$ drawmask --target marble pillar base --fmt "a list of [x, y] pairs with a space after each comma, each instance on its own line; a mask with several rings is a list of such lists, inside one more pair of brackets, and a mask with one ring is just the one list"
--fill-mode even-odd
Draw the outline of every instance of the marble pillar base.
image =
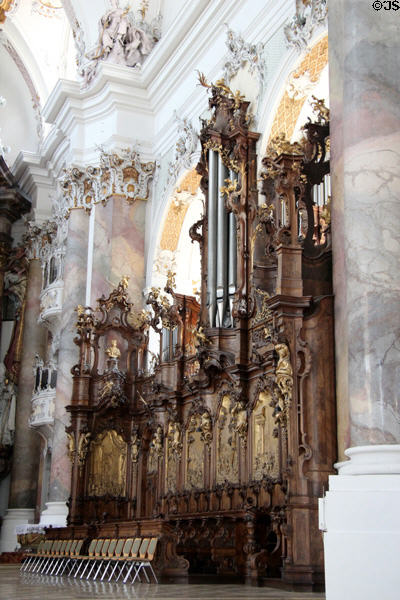
[[40, 525], [58, 527], [65, 527], [67, 524], [68, 508], [66, 502], [58, 501], [48, 502], [47, 501], [45, 510], [41, 514], [40, 521]]
[[1, 529], [0, 544], [0, 553], [5, 552], [13, 552], [20, 546], [17, 541], [17, 535], [15, 531], [16, 526], [34, 522], [35, 512], [35, 508], [24, 508], [22, 509], [8, 509], [8, 510], [4, 517]]
[[375, 600], [380, 597], [389, 600], [398, 600], [400, 585], [400, 571], [398, 565], [398, 551], [400, 544], [400, 445], [382, 445], [380, 446], [365, 446], [348, 449], [345, 453], [351, 460], [336, 464], [339, 474], [329, 478], [329, 490], [324, 499], [320, 500], [319, 513], [320, 525], [324, 538], [326, 595], [326, 600], [342, 600], [346, 598], [353, 600]]

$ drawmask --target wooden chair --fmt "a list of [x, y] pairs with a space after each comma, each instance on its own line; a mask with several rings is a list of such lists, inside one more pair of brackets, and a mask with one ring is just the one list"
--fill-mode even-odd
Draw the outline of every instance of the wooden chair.
[[145, 569], [149, 568], [151, 572], [156, 583], [158, 583], [158, 581], [151, 563], [153, 561], [158, 541], [158, 538], [152, 538], [150, 539], [146, 538], [143, 542], [147, 541], [147, 545], [143, 544], [141, 545], [138, 558], [133, 558], [130, 566], [123, 582], [126, 583], [133, 568], [135, 569], [134, 578], [133, 576], [132, 583], [136, 582], [136, 578], [140, 576], [141, 569], [144, 573], [147, 581], [149, 584], [150, 580]]
[[29, 570], [33, 572], [37, 572], [40, 566], [40, 564], [44, 562], [47, 558], [49, 554], [50, 550], [52, 546], [55, 542], [54, 540], [47, 540], [45, 543], [43, 548], [41, 554], [38, 555], [38, 560], [33, 564]]
[[55, 570], [59, 564], [60, 561], [62, 561], [69, 540], [63, 540], [58, 550], [54, 556], [52, 561], [47, 571], [47, 573], [51, 575]]
[[93, 556], [96, 545], [99, 541], [96, 539], [92, 539], [90, 543], [88, 550], [88, 554], [86, 555], [82, 555], [80, 554], [74, 557], [75, 559], [75, 568], [73, 567], [70, 572], [71, 575], [72, 573], [75, 578], [76, 578], [81, 568], [85, 563], [90, 556]]
[[91, 560], [92, 564], [92, 566], [90, 570], [86, 579], [89, 579], [95, 567], [97, 562], [101, 565], [101, 564], [104, 560], [107, 554], [107, 551], [111, 540], [109, 539], [105, 539], [102, 544], [100, 552], [94, 556]]
[[71, 565], [71, 567], [68, 574], [69, 575], [71, 574], [74, 568], [75, 562], [78, 558], [80, 554], [84, 540], [76, 540], [76, 545], [73, 547], [71, 547], [70, 553], [69, 557], [65, 563], [60, 575], [62, 575], [66, 568], [70, 565]]
[[[110, 557], [109, 565], [107, 567], [114, 563], [114, 566], [108, 581], [110, 581], [113, 575], [118, 563], [117, 562], [120, 557], [121, 557], [123, 549], [125, 543], [125, 539], [118, 539], [113, 556]], [[102, 581], [105, 574], [104, 573], [101, 579]]]
[[38, 566], [36, 570], [35, 568], [35, 572], [44, 572], [46, 571], [49, 564], [51, 564], [53, 558], [60, 547], [62, 542], [62, 540], [54, 540], [50, 545], [47, 550], [46, 552], [46, 556], [42, 562]]
[[140, 548], [141, 548], [143, 542], [142, 538], [135, 538], [135, 539], [132, 545], [131, 550], [128, 557], [125, 557], [125, 560], [122, 561], [119, 570], [118, 576], [116, 580], [117, 582], [120, 577], [125, 567], [127, 567], [131, 562], [139, 557]]
[[20, 570], [22, 571], [26, 571], [30, 565], [34, 566], [33, 565], [41, 554], [43, 550], [46, 543], [46, 540], [42, 540], [39, 544], [37, 549], [36, 552], [30, 554], [26, 554], [22, 563], [21, 564]]
[[57, 561], [55, 566], [51, 572], [52, 575], [54, 573], [56, 576], [59, 572], [62, 566], [69, 556], [71, 547], [74, 542], [75, 541], [71, 539], [67, 541], [67, 543], [64, 548], [61, 552], [60, 559]]
[[80, 577], [82, 579], [89, 565], [92, 560], [96, 555], [99, 556], [101, 551], [102, 546], [104, 542], [104, 539], [97, 539], [96, 543], [92, 552], [88, 551], [88, 555], [84, 560], [86, 563]]
[[102, 567], [105, 567], [102, 574], [101, 581], [102, 581], [111, 563], [111, 559], [114, 555], [116, 548], [118, 540], [119, 539], [115, 538], [110, 540], [106, 554], [103, 559], [100, 563], [98, 568], [93, 579], [95, 580], [99, 574]]
[[115, 556], [112, 560], [116, 562], [111, 573], [109, 580], [110, 581], [117, 568], [118, 570], [118, 574], [116, 580], [117, 582], [118, 580], [124, 565], [131, 551], [132, 546], [134, 542], [133, 538], [127, 538], [124, 542], [121, 555], [119, 556]]

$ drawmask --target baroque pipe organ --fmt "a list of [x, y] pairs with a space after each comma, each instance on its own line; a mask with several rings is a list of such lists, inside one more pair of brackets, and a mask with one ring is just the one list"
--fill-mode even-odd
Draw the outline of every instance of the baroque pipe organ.
[[[129, 303], [125, 278], [108, 298], [100, 298], [97, 310], [78, 306], [77, 338], [80, 360], [73, 370], [73, 393], [70, 406], [69, 452], [73, 467], [68, 528], [49, 533], [56, 537], [114, 537], [128, 535], [155, 535], [160, 538], [155, 567], [161, 575], [181, 575], [198, 572], [240, 576], [248, 581], [277, 576], [288, 583], [316, 586], [323, 582], [323, 552], [316, 508], [336, 456], [333, 320], [329, 203], [316, 200], [316, 186], [328, 186], [329, 162], [326, 149], [329, 132], [328, 114], [321, 103], [316, 103], [317, 120], [306, 124], [304, 142], [291, 145], [281, 137], [272, 143], [263, 161], [261, 197], [257, 189], [257, 134], [249, 129], [248, 103], [220, 82], [210, 86], [211, 119], [201, 126], [202, 155], [197, 168], [205, 198], [205, 215], [189, 230], [193, 243], [201, 244], [202, 284], [200, 300], [176, 293], [172, 272], [163, 291], [154, 287], [146, 300], [151, 310], [139, 312]], [[160, 353], [152, 373], [147, 371], [149, 327], [161, 334]]]

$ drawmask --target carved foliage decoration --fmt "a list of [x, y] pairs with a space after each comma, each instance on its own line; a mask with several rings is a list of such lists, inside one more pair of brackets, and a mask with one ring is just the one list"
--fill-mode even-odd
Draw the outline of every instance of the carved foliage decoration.
[[126, 475], [127, 453], [127, 445], [123, 438], [114, 430], [105, 430], [99, 434], [91, 443], [90, 448], [88, 490], [88, 494], [92, 496], [102, 496], [107, 495], [123, 497], [126, 492]]
[[237, 483], [239, 479], [239, 475], [238, 452], [236, 431], [234, 420], [236, 414], [229, 395], [225, 395], [222, 399], [216, 426], [217, 444], [216, 473], [216, 480], [217, 484], [223, 483], [227, 481], [231, 483]]
[[99, 167], [89, 166], [82, 170], [76, 167], [65, 169], [60, 181], [64, 199], [63, 206], [63, 216], [68, 217], [72, 209], [82, 209], [90, 213], [92, 207], [99, 203], [106, 204], [111, 197], [125, 199], [129, 204], [139, 200], [147, 200], [149, 196], [149, 184], [153, 177], [155, 169], [155, 162], [141, 162], [139, 152], [126, 148], [117, 153], [106, 153], [102, 148], [100, 156], [100, 163]]

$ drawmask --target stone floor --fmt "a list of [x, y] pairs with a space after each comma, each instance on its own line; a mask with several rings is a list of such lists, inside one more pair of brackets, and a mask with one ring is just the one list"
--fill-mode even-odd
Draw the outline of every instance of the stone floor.
[[265, 587], [251, 587], [238, 584], [226, 584], [211, 585], [206, 583], [202, 584], [144, 584], [126, 585], [118, 583], [110, 583], [62, 577], [55, 577], [19, 572], [19, 565], [0, 565], [0, 600], [84, 600], [91, 599], [122, 600], [126, 598], [132, 599], [189, 600], [211, 599], [236, 600], [256, 600], [264, 598], [270, 600], [313, 600], [325, 598], [324, 594], [291, 592]]

